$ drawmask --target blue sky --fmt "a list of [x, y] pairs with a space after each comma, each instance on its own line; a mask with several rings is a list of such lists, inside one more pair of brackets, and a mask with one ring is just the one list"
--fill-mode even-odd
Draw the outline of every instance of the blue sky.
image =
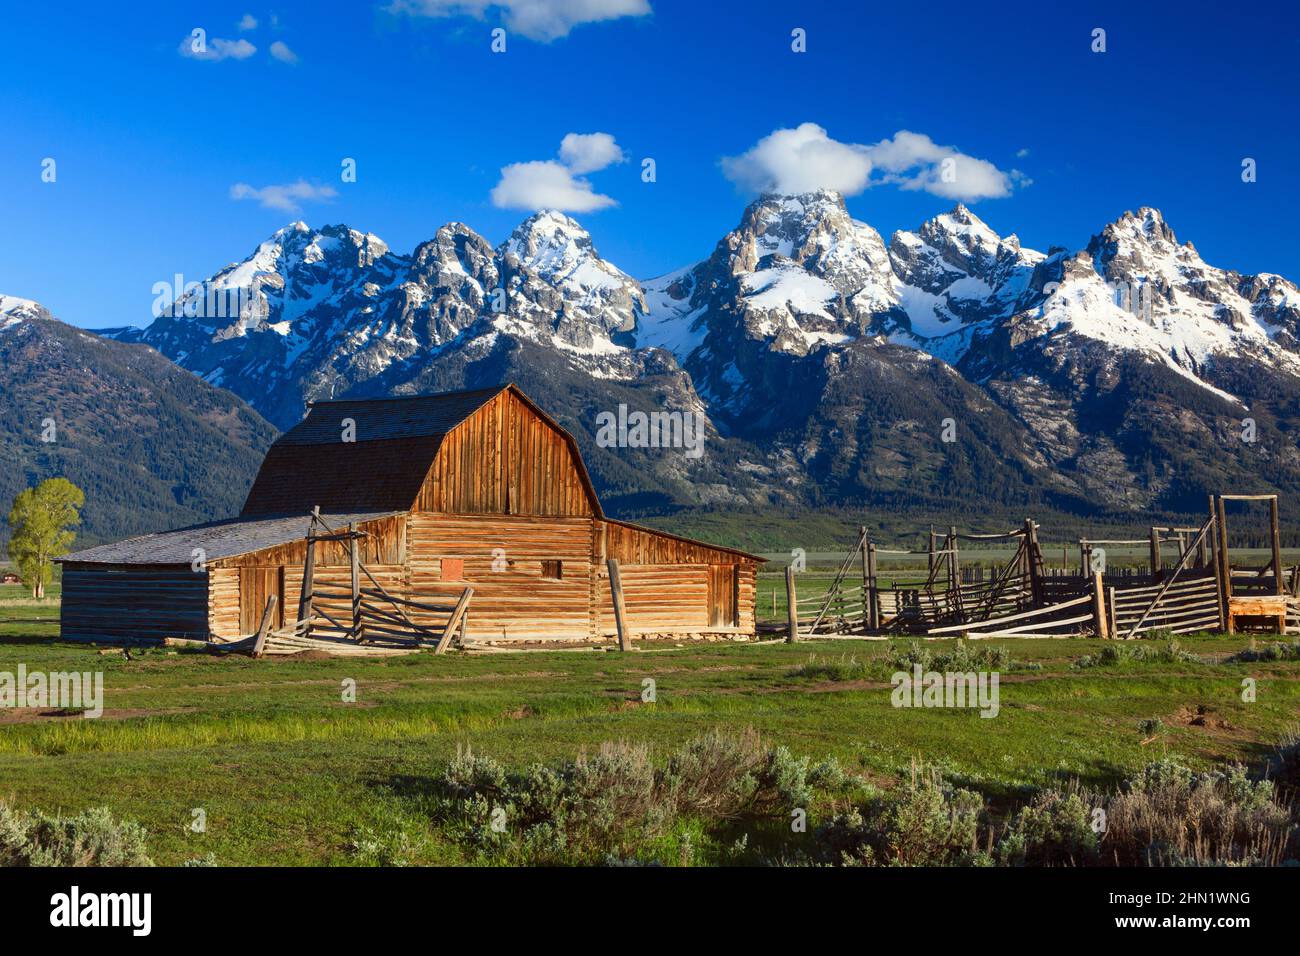
[[[148, 323], [155, 282], [206, 277], [294, 218], [316, 225], [341, 222], [378, 234], [396, 251], [407, 252], [448, 220], [461, 220], [498, 243], [528, 212], [494, 205], [493, 192], [510, 164], [551, 161], [545, 172], [584, 180], [612, 205], [574, 215], [589, 229], [602, 256], [642, 279], [703, 258], [737, 221], [765, 164], [724, 165], [776, 131], [813, 123], [847, 150], [827, 152], [815, 171], [866, 155], [875, 168], [848, 208], [887, 236], [953, 206], [953, 197], [906, 186], [924, 167], [891, 174], [877, 145], [905, 129], [1005, 177], [1006, 195], [970, 203], [989, 224], [1035, 248], [1078, 247], [1124, 210], [1152, 204], [1212, 265], [1300, 278], [1298, 89], [1300, 18], [1293, 5], [1151, 4], [881, 4], [585, 0], [612, 18], [564, 29], [572, 0], [516, 0], [469, 15], [483, 0], [412, 0], [406, 13], [369, 3], [241, 3], [8, 5], [4, 12], [5, 68], [0, 75], [0, 292], [38, 299], [67, 321], [89, 327]], [[566, 134], [610, 133], [626, 160], [601, 167], [556, 155]], [[293, 212], [263, 189], [301, 182], [315, 194]], [[181, 55], [181, 45], [196, 27], [204, 29], [209, 59]], [[339, 180], [344, 157], [356, 159], [356, 183]], [[1258, 181], [1242, 183], [1241, 162], [1256, 159]], [[489, 49], [495, 27], [506, 28], [506, 53]], [[807, 53], [790, 50], [794, 28], [806, 30]], [[640, 181], [645, 157], [655, 159], [657, 182]], [[1106, 53], [1091, 52], [1096, 27], [1106, 29]], [[41, 182], [45, 158], [56, 160], [54, 183]]]

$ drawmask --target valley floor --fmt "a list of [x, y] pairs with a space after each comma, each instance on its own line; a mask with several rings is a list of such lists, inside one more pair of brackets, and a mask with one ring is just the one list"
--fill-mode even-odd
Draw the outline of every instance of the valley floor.
[[[846, 770], [886, 789], [898, 784], [917, 760], [932, 765], [997, 806], [1037, 788], [1076, 780], [1088, 788], [1110, 789], [1152, 760], [1168, 754], [1197, 770], [1239, 762], [1258, 768], [1300, 712], [1300, 660], [1225, 664], [1249, 639], [1207, 636], [1181, 642], [1199, 661], [1133, 662], [1077, 669], [1071, 665], [1100, 649], [1096, 640], [1002, 641], [1014, 664], [1002, 677], [1000, 715], [982, 720], [974, 710], [901, 710], [891, 707], [887, 642], [696, 646], [624, 655], [606, 652], [434, 657], [426, 654], [387, 660], [248, 660], [164, 650], [109, 652], [57, 642], [57, 604], [0, 601], [0, 671], [104, 671], [105, 712], [101, 720], [0, 710], [0, 798], [13, 807], [70, 813], [99, 805], [147, 827], [149, 854], [160, 865], [202, 859], [219, 864], [474, 863], [480, 851], [429, 816], [426, 784], [466, 747], [511, 768], [569, 760], [606, 742], [646, 743], [657, 757], [712, 729], [755, 729], [766, 741], [817, 761], [834, 756]], [[809, 811], [809, 832], [838, 808], [815, 804]], [[1244, 677], [1257, 679], [1257, 701], [1242, 702]], [[356, 681], [356, 703], [342, 701], [346, 681]], [[192, 831], [196, 810], [204, 811], [206, 832]], [[653, 681], [655, 702], [642, 702], [647, 680]], [[679, 846], [669, 848], [670, 861], [688, 861]], [[928, 642], [937, 654], [953, 642]]]

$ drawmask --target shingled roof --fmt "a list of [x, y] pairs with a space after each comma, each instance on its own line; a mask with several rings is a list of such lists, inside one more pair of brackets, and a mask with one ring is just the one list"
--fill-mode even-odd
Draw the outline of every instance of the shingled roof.
[[[501, 384], [491, 388], [429, 395], [380, 399], [320, 401], [310, 404], [306, 418], [286, 433], [270, 448], [243, 508], [242, 515], [281, 514], [315, 506], [337, 510], [408, 510], [414, 503], [444, 435], [509, 387]], [[345, 422], [349, 422], [355, 441], [343, 441]]]
[[[243, 555], [304, 539], [310, 527], [311, 515], [299, 514], [235, 519], [209, 523], [171, 531], [145, 535], [77, 552], [58, 559], [62, 562], [119, 565], [168, 565], [191, 564], [198, 549], [207, 561]], [[400, 512], [322, 514], [325, 523], [332, 528], [388, 517]]]

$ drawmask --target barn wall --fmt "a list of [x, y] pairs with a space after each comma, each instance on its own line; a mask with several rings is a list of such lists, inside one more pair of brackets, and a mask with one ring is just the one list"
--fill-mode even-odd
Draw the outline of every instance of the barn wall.
[[503, 392], [444, 437], [416, 504], [416, 511], [437, 513], [517, 515], [586, 516], [595, 512], [593, 496], [584, 481], [578, 458], [567, 437], [534, 412], [522, 399], [510, 392]]
[[[581, 518], [540, 518], [524, 516], [464, 516], [444, 514], [415, 514], [410, 516], [409, 535], [411, 593], [420, 597], [457, 598], [467, 584], [474, 588], [466, 634], [468, 640], [588, 640], [591, 636], [590, 590], [591, 584], [592, 521]], [[444, 580], [443, 558], [463, 562], [463, 577]], [[560, 580], [543, 578], [543, 561], [561, 561]]]
[[61, 636], [68, 640], [99, 640], [104, 641], [166, 638], [171, 637], [204, 640], [208, 635], [207, 609], [208, 575], [206, 571], [195, 572], [190, 566], [79, 565], [69, 562], [64, 565], [61, 611]]
[[[241, 584], [241, 570], [283, 568], [283, 594], [279, 594], [285, 623], [296, 619], [300, 602], [306, 547], [305, 539], [245, 555], [213, 561], [210, 568], [209, 597], [209, 625], [213, 634], [228, 639], [249, 634], [248, 621], [259, 620], [265, 599], [259, 588], [256, 594], [248, 594]], [[363, 522], [359, 528], [370, 536], [361, 540], [360, 561], [393, 594], [403, 596], [408, 587], [406, 560], [407, 515]], [[315, 602], [345, 627], [352, 627], [351, 597], [336, 596], [332, 592], [340, 590], [351, 593], [350, 556], [344, 542], [319, 542], [317, 546], [314, 579], [319, 589]], [[361, 587], [373, 587], [363, 573]], [[249, 583], [245, 573], [243, 585]]]

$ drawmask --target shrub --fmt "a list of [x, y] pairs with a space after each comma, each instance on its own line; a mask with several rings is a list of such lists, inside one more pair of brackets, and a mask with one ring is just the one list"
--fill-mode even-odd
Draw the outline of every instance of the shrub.
[[848, 778], [836, 762], [829, 761], [810, 769], [807, 757], [796, 758], [784, 747], [767, 747], [752, 729], [729, 735], [715, 730], [691, 741], [672, 753], [663, 768], [655, 768], [648, 747], [606, 742], [594, 756], [582, 755], [557, 767], [537, 765], [520, 772], [508, 772], [489, 759], [461, 752], [435, 780], [435, 815], [461, 825], [469, 841], [490, 852], [503, 853], [534, 862], [623, 859], [687, 819], [716, 825], [739, 820], [784, 816], [796, 807], [806, 808], [814, 797], [814, 787], [832, 789], [847, 786]]
[[1127, 644], [1119, 643], [1107, 643], [1096, 655], [1087, 655], [1074, 662], [1072, 667], [1076, 669], [1084, 669], [1093, 667], [1122, 665], [1128, 663], [1203, 663], [1202, 658], [1183, 649], [1177, 640], [1170, 640], [1167, 644], [1157, 645], [1142, 643]]
[[1001, 864], [1015, 866], [1051, 866], [1058, 865], [1081, 866], [1094, 864], [1099, 859], [1099, 840], [1091, 825], [1092, 809], [1080, 793], [1050, 790], [1040, 794], [1028, 805], [1020, 809], [1012, 819], [997, 846], [997, 859]]
[[152, 866], [146, 850], [146, 831], [133, 821], [117, 821], [106, 808], [91, 809], [70, 817], [62, 817], [38, 811], [17, 811], [0, 802], [0, 866], [19, 867]]
[[792, 677], [834, 681], [846, 681], [867, 679], [873, 674], [870, 665], [866, 662], [859, 662], [855, 656], [843, 656], [837, 659], [820, 659], [814, 654], [809, 656], [808, 661], [791, 672]]
[[1271, 781], [1250, 781], [1244, 768], [1235, 765], [1224, 770], [1197, 774], [1170, 758], [1147, 765], [1141, 773], [1127, 781], [1122, 791], [1107, 802], [1107, 826], [1102, 845], [1103, 853], [1119, 865], [1246, 864], [1278, 864], [1285, 859], [1297, 831], [1286, 808], [1277, 803]]
[[926, 671], [957, 672], [982, 671], [1004, 671], [1013, 669], [1018, 666], [1004, 646], [982, 644], [974, 648], [968, 641], [958, 640], [950, 649], [932, 654], [929, 650], [923, 648], [916, 642], [891, 646], [887, 660], [894, 669], [911, 671], [917, 663]]
[[861, 807], [838, 815], [814, 833], [821, 861], [849, 865], [939, 866], [979, 863], [983, 859], [978, 850], [980, 826], [985, 807], [979, 793], [947, 785], [935, 769], [913, 766], [910, 780], [899, 790], [878, 795]]
[[1282, 642], [1268, 642], [1259, 648], [1252, 637], [1248, 647], [1225, 659], [1225, 663], [1246, 663], [1300, 660], [1300, 641]]

